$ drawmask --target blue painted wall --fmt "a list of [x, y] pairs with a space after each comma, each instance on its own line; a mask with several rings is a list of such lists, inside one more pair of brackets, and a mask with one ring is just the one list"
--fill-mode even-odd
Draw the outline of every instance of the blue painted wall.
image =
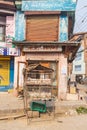
[[10, 62], [10, 88], [12, 88], [14, 83], [14, 57], [11, 57]]
[[9, 84], [8, 86], [0, 86], [0, 91], [8, 91], [8, 89], [12, 89], [14, 86], [14, 57], [10, 57], [10, 77], [9, 81], [10, 79]]
[[25, 22], [24, 13], [20, 11], [17, 11], [15, 17], [15, 40], [19, 41], [22, 40], [20, 41], [25, 40], [25, 28], [24, 30], [25, 26]]
[[30, 1], [26, 0], [22, 0], [22, 11], [58, 11], [56, 10], [61, 11], [72, 11], [70, 10], [74, 11], [76, 6], [76, 0], [30, 0], [32, 1], [28, 0]]
[[60, 26], [59, 33], [59, 41], [62, 41], [60, 42], [68, 40], [68, 18], [66, 14], [64, 14], [60, 16], [60, 20], [59, 25], [60, 23], [59, 28]]

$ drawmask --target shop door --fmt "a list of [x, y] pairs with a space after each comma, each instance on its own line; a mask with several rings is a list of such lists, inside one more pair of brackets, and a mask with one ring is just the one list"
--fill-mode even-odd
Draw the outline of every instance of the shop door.
[[9, 84], [10, 79], [9, 81], [10, 70], [10, 61], [8, 60], [0, 60], [0, 86], [8, 86]]

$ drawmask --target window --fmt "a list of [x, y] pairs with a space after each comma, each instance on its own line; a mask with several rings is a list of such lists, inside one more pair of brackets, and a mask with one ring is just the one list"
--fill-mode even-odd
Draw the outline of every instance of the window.
[[81, 65], [75, 65], [75, 71], [81, 71]]
[[5, 26], [4, 25], [0, 25], [0, 41], [5, 41]]
[[82, 53], [77, 53], [75, 60], [75, 61], [80, 60], [81, 60], [82, 56]]
[[6, 17], [2, 16], [4, 17], [0, 16], [0, 41], [3, 41], [1, 42], [5, 41], [5, 34], [6, 22]]

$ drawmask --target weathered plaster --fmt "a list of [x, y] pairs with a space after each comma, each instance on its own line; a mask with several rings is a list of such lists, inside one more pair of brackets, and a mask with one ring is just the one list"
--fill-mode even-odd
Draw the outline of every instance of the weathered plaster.
[[17, 11], [15, 17], [16, 17], [15, 20], [15, 40], [19, 41], [22, 40], [20, 41], [25, 40], [25, 22], [24, 13], [20, 11]]
[[[25, 62], [25, 56], [21, 56], [19, 57], [15, 57], [14, 65], [15, 63], [14, 70], [15, 70], [14, 77], [14, 88], [17, 88], [17, 81], [18, 67], [18, 62]], [[19, 82], [19, 86], [22, 87], [23, 87], [23, 79], [22, 70], [24, 66], [25, 65], [21, 63], [21, 65], [19, 67], [19, 78], [20, 76]]]
[[31, 54], [33, 53], [29, 54], [27, 52], [26, 57], [27, 61], [28, 59], [31, 60], [36, 60], [40, 61], [38, 60], [49, 61], [58, 61], [59, 59], [59, 54], [58, 53], [54, 54], [56, 53], [52, 53], [48, 54], [46, 53], [38, 54], [40, 53], [35, 53]]
[[7, 16], [6, 19], [6, 36], [8, 36], [9, 35], [14, 37], [15, 31], [15, 21], [14, 16]]
[[[10, 47], [11, 49], [12, 45], [12, 40], [14, 36], [15, 32], [15, 20], [14, 16], [6, 16], [6, 33], [5, 42], [0, 42], [0, 47]], [[9, 46], [8, 44], [9, 42]]]
[[58, 75], [59, 79], [58, 90], [58, 98], [62, 100], [66, 99], [67, 85], [67, 57], [66, 59], [62, 53], [59, 58], [59, 72], [58, 73], [59, 77]]
[[[47, 58], [46, 57], [48, 57], [49, 60], [52, 60], [54, 59], [54, 61], [58, 61], [58, 98], [62, 100], [66, 99], [67, 85], [67, 58], [65, 58], [63, 54], [55, 55], [49, 54], [51, 55], [46, 56], [44, 57], [43, 55], [36, 55], [36, 56], [33, 54], [24, 56], [16, 57], [15, 60], [15, 72], [14, 81], [15, 79], [14, 84], [15, 89], [17, 86], [17, 79], [18, 65], [18, 61], [20, 61], [24, 62], [28, 56], [31, 60], [42, 60], [43, 57], [43, 62], [44, 60], [45, 62]], [[19, 80], [19, 86], [22, 87], [23, 85], [23, 79], [22, 70], [24, 66], [25, 65], [21, 63], [19, 67], [20, 67], [19, 72], [20, 79]], [[51, 56], [51, 59], [50, 58]]]
[[60, 17], [60, 21], [59, 30], [60, 28], [59, 33], [59, 41], [64, 41], [68, 40], [68, 19], [67, 15], [61, 15]]

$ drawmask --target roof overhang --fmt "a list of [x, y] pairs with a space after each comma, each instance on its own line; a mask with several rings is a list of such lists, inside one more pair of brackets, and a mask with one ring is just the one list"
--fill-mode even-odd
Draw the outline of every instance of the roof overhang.
[[73, 36], [79, 35], [83, 35], [87, 34], [87, 31], [83, 32], [74, 33]]
[[70, 41], [66, 41], [62, 42], [56, 41], [27, 41], [23, 40], [25, 41], [13, 41], [13, 45], [14, 44], [18, 46], [24, 46], [37, 45], [35, 46], [43, 44], [41, 45], [54, 45], [67, 46], [78, 46], [76, 45], [80, 44], [80, 42], [76, 42], [72, 41], [74, 42]]
[[14, 11], [12, 11], [0, 9], [0, 16], [13, 16], [14, 15]]
[[2, 9], [12, 11], [16, 11], [15, 5], [13, 1], [8, 1], [4, 0], [6, 1], [0, 0], [0, 9]]
[[27, 72], [31, 72], [36, 73], [34, 72], [39, 72], [44, 73], [42, 72], [47, 73], [52, 73], [54, 70], [52, 68], [46, 67], [40, 64], [33, 64], [29, 65], [26, 69]]
[[71, 39], [70, 38], [70, 42], [81, 42], [82, 38], [83, 40], [84, 35], [79, 34], [77, 35], [73, 35]]
[[62, 52], [60, 53], [62, 53], [68, 58], [68, 62], [72, 62], [74, 60], [76, 53], [78, 50], [81, 44], [80, 42], [73, 42], [75, 41], [71, 42], [73, 41], [58, 42], [58, 41], [55, 42], [53, 41], [54, 42], [50, 41], [46, 42], [48, 41], [43, 41], [39, 42], [41, 41], [36, 42], [30, 41], [13, 41], [13, 45], [14, 44], [20, 48], [22, 48], [26, 46], [26, 47], [30, 47], [35, 46], [33, 47], [43, 46], [44, 47], [45, 46], [50, 47], [51, 46], [62, 47]]

